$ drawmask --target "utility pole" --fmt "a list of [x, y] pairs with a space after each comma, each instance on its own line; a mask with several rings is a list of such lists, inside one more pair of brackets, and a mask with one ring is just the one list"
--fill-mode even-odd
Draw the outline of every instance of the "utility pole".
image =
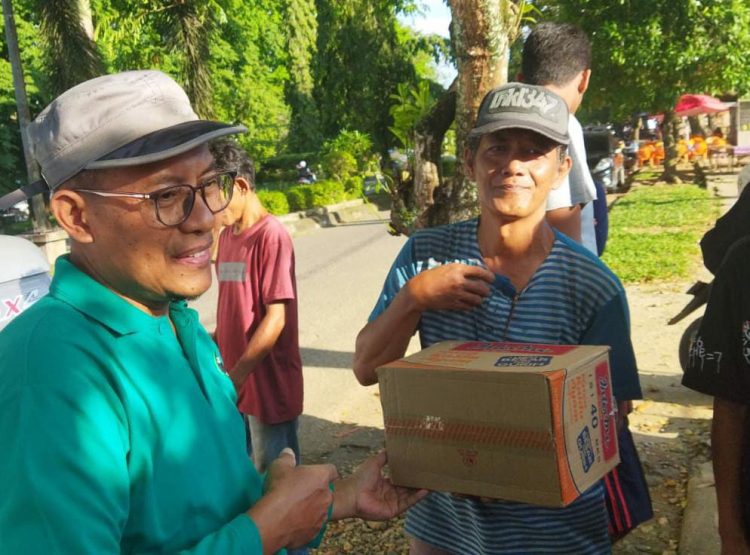
[[[28, 179], [30, 184], [40, 178], [39, 169], [32, 156], [26, 130], [30, 120], [30, 115], [21, 62], [16, 29], [11, 0], [2, 0], [5, 33], [13, 79], [18, 118]], [[47, 212], [42, 195], [36, 195], [30, 199], [33, 226], [35, 231], [43, 231], [50, 228], [46, 216]]]

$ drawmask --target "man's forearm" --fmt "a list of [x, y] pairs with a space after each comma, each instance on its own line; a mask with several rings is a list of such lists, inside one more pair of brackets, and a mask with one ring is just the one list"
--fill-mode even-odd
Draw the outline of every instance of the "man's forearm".
[[719, 518], [719, 531], [723, 542], [744, 538], [744, 529], [742, 515], [741, 482], [741, 467], [745, 412], [746, 406], [716, 396], [714, 403], [714, 412], [711, 437], [712, 441], [713, 463], [717, 495]]
[[370, 385], [377, 382], [376, 368], [381, 365], [390, 362], [403, 356], [420, 320], [421, 313], [410, 298], [406, 286], [396, 295], [390, 306], [377, 318], [365, 326], [357, 336], [353, 366], [355, 375], [360, 383], [364, 385]]
[[285, 305], [281, 303], [274, 303], [268, 306], [267, 312], [250, 339], [243, 354], [229, 374], [236, 389], [240, 388], [257, 366], [270, 352], [278, 339], [285, 325]]

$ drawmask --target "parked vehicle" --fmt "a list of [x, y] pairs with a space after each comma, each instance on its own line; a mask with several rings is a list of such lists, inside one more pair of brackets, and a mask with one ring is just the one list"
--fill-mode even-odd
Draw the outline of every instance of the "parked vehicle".
[[624, 172], [615, 171], [615, 167], [617, 156], [614, 137], [611, 130], [608, 126], [589, 126], [584, 129], [584, 143], [586, 148], [587, 164], [594, 180], [599, 181], [607, 191], [612, 191], [624, 186], [625, 182]]
[[4, 327], [48, 292], [50, 281], [49, 265], [42, 251], [30, 241], [14, 236], [0, 235], [0, 331]]

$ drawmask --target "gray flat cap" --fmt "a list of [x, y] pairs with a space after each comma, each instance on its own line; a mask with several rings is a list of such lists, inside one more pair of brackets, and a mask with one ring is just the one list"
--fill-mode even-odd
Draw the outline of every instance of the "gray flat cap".
[[139, 70], [103, 76], [76, 85], [52, 101], [27, 128], [28, 137], [32, 146], [33, 156], [40, 165], [43, 181], [32, 184], [0, 198], [0, 210], [6, 209], [24, 198], [42, 191], [47, 187], [52, 190], [83, 170], [141, 165], [166, 159], [181, 154], [215, 138], [247, 131], [244, 126], [201, 120], [193, 110], [185, 92], [172, 78], [161, 72], [152, 70]]

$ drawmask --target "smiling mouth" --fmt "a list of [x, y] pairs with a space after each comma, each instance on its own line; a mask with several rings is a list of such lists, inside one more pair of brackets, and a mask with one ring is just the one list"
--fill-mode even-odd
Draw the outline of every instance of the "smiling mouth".
[[211, 245], [202, 248], [202, 249], [178, 255], [174, 257], [179, 263], [181, 263], [193, 266], [201, 266], [210, 263]]

